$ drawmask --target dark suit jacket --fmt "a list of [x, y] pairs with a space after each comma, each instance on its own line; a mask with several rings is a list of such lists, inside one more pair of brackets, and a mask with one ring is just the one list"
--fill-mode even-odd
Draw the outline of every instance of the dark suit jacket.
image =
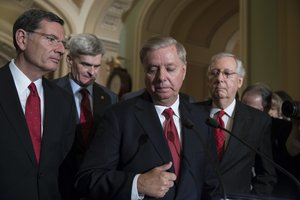
[[[153, 168], [167, 163], [172, 160], [171, 154], [166, 140], [164, 136], [164, 132], [158, 117], [153, 103], [147, 92], [139, 96], [120, 103], [108, 110], [86, 154], [78, 175], [77, 186], [80, 192], [92, 199], [111, 200], [126, 200], [130, 199], [133, 179], [136, 174], [146, 172]], [[210, 128], [204, 124], [205, 118], [203, 112], [193, 105], [181, 98], [179, 107], [181, 115], [181, 119], [188, 119], [192, 120], [194, 127], [182, 125], [182, 143], [183, 155], [181, 161], [181, 168], [179, 180], [169, 191], [163, 199], [168, 200], [197, 200], [201, 199], [201, 195], [208, 196], [216, 193], [218, 182], [211, 163], [207, 160], [210, 158], [216, 161], [216, 152], [213, 145], [213, 139]], [[214, 152], [212, 158], [207, 154], [208, 150]], [[153, 199], [146, 196], [145, 199]], [[174, 172], [173, 166], [170, 171]]]
[[[262, 158], [246, 146], [233, 137], [230, 137], [227, 147], [220, 162], [220, 169], [225, 187], [225, 191], [229, 194], [248, 194], [252, 193], [256, 195], [270, 195], [272, 191], [272, 188], [276, 181], [276, 173], [272, 164]], [[271, 119], [267, 114], [244, 104], [237, 100], [233, 122], [232, 133], [264, 154], [272, 158], [271, 137]], [[210, 112], [211, 102], [210, 101], [198, 103], [198, 104], [207, 106], [207, 112]], [[252, 167], [254, 167], [256, 176], [252, 177]], [[253, 187], [251, 191], [250, 184]]]
[[58, 169], [63, 160], [70, 149], [74, 138], [75, 122], [74, 109], [72, 97], [54, 84], [45, 79], [42, 80], [44, 92], [44, 118], [42, 142], [40, 161], [38, 167], [24, 113], [22, 109], [15, 85], [8, 64], [0, 69], [0, 163], [0, 200], [17, 200], [21, 199], [40, 200], [61, 200], [58, 188]]
[[[79, 199], [79, 196], [75, 190], [74, 185], [74, 177], [77, 172], [82, 159], [87, 147], [83, 142], [81, 131], [81, 127], [79, 123], [79, 119], [77, 111], [75, 104], [74, 97], [73, 100], [74, 104], [74, 108], [76, 115], [77, 122], [76, 133], [76, 137], [72, 149], [65, 160], [63, 165], [61, 168], [60, 184], [60, 188], [64, 200], [74, 200]], [[118, 96], [114, 93], [108, 89], [94, 82], [93, 87], [93, 127], [90, 136], [90, 141], [94, 135], [98, 125], [106, 109], [111, 105], [118, 101]], [[69, 94], [73, 96], [71, 85], [69, 79], [69, 75], [64, 76], [64, 77], [54, 80], [56, 84], [66, 90]]]
[[[118, 102], [118, 96], [114, 93], [105, 87], [102, 86], [96, 83], [93, 83], [93, 129], [91, 132], [91, 136], [90, 140], [92, 138], [103, 115], [105, 111], [109, 106]], [[64, 76], [64, 77], [54, 80], [55, 83], [59, 86], [66, 90], [67, 92], [73, 96], [73, 94], [71, 86], [69, 79], [69, 75]], [[85, 149], [86, 151], [86, 146], [83, 145], [83, 141], [82, 137], [80, 133], [81, 131], [79, 126], [77, 126], [76, 133], [77, 131], [76, 138], [79, 143], [78, 144], [84, 153]], [[77, 110], [74, 106], [77, 122], [79, 125], [79, 120]], [[75, 106], [75, 102], [73, 97], [74, 104]]]
[[[300, 155], [295, 156], [293, 157], [288, 154], [286, 147], [286, 142], [289, 135], [292, 129], [292, 122], [285, 120], [276, 118], [272, 118], [272, 143], [273, 149], [274, 161], [279, 164], [287, 170], [292, 174], [300, 181]], [[294, 181], [289, 177], [281, 172], [282, 171], [277, 170], [278, 180], [273, 193], [275, 197], [295, 199], [300, 199], [300, 194], [299, 189]]]

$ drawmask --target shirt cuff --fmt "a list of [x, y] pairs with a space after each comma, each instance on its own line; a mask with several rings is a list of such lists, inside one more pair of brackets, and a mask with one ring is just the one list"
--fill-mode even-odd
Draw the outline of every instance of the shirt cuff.
[[139, 178], [140, 174], [139, 174], [135, 175], [135, 176], [133, 180], [132, 187], [131, 196], [131, 200], [143, 200], [144, 198], [144, 194], [140, 194], [138, 193], [137, 184], [138, 176]]

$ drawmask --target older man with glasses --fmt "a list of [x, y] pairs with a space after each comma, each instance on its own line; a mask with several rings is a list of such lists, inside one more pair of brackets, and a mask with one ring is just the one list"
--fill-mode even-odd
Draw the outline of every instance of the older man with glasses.
[[[234, 134], [267, 156], [272, 157], [272, 152], [270, 140], [270, 125], [271, 121], [268, 115], [253, 108], [245, 105], [236, 99], [238, 89], [242, 87], [245, 74], [245, 70], [241, 61], [231, 54], [227, 53], [219, 53], [212, 57], [211, 62], [208, 68], [208, 84], [212, 100], [198, 103], [206, 106], [209, 113], [210, 117], [216, 119], [220, 125], [229, 130]], [[226, 193], [235, 196], [242, 196], [252, 194], [262, 196], [270, 196], [273, 186], [276, 181], [275, 170], [271, 164], [246, 146], [220, 129], [215, 129], [215, 133], [216, 146], [219, 159], [220, 170]]]

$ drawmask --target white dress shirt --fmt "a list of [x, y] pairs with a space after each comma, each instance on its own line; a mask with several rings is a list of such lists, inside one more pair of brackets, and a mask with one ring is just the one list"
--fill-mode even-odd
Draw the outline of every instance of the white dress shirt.
[[[26, 102], [28, 97], [30, 93], [30, 91], [28, 87], [31, 83], [31, 80], [15, 65], [15, 61], [16, 60], [12, 59], [9, 65], [10, 70], [12, 74], [12, 75], [17, 91], [20, 101], [21, 105], [24, 115], [25, 115]], [[39, 79], [33, 82], [36, 86], [38, 94], [40, 99], [41, 121], [41, 136], [43, 135], [43, 131], [44, 111], [44, 92], [42, 84], [42, 78]]]

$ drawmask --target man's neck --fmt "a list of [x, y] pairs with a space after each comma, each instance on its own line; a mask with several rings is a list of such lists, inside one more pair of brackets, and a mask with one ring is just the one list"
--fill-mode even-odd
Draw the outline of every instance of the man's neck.
[[233, 101], [233, 99], [213, 99], [213, 107], [219, 108], [222, 109], [226, 109]]

